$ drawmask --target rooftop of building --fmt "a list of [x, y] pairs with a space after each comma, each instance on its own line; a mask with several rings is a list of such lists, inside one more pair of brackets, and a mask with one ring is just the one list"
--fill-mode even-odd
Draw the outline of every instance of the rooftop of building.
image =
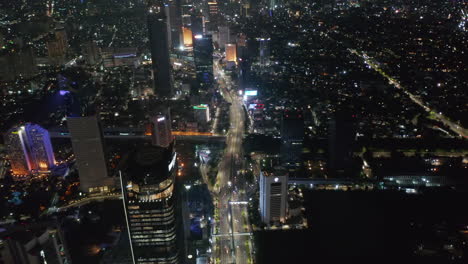
[[288, 172], [286, 168], [278, 166], [271, 168], [267, 168], [263, 170], [262, 171], [263, 175], [267, 177], [280, 176], [287, 176], [288, 174]]
[[148, 143], [144, 143], [142, 144], [136, 145], [132, 151], [126, 155], [121, 165], [123, 171], [130, 180], [138, 182], [143, 181], [151, 181], [152, 184], [156, 184], [163, 181], [169, 177], [169, 170], [168, 168], [173, 158], [172, 147], [165, 148], [154, 146]]

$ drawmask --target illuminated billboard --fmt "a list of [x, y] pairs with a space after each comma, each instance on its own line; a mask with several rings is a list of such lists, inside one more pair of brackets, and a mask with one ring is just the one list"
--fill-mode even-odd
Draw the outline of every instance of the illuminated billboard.
[[206, 104], [202, 104], [194, 106], [193, 105], [193, 109], [200, 110], [207, 109], [208, 107], [208, 105]]
[[257, 96], [257, 90], [246, 90], [245, 93], [246, 96]]

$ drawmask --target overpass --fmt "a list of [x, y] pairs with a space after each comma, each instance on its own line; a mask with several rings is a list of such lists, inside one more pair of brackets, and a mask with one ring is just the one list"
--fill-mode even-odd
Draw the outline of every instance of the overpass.
[[89, 203], [94, 202], [100, 202], [106, 200], [111, 200], [122, 199], [122, 194], [120, 193], [106, 193], [104, 194], [95, 195], [91, 196], [82, 198], [82, 199], [70, 201], [68, 204], [58, 207], [52, 206], [42, 213], [45, 214], [51, 214], [57, 212], [61, 212], [70, 208], [79, 207], [80, 207]]
[[[151, 140], [151, 134], [147, 134], [143, 129], [139, 128], [104, 128], [103, 130], [104, 138], [109, 139], [142, 139]], [[176, 131], [171, 131], [177, 140], [205, 141], [225, 141], [225, 135], [211, 133], [209, 132], [198, 132]], [[70, 138], [70, 134], [68, 130], [64, 128], [54, 128], [48, 131], [51, 138]]]
[[357, 179], [345, 179], [347, 178], [342, 179], [338, 178], [323, 179], [319, 179], [299, 178], [289, 178], [288, 182], [289, 184], [298, 185], [308, 185], [312, 184], [315, 185], [349, 185], [363, 183], [363, 180]]

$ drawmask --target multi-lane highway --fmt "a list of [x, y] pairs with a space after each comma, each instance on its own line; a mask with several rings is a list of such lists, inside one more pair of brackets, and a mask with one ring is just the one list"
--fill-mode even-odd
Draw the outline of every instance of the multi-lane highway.
[[215, 249], [214, 256], [217, 263], [227, 264], [236, 263], [251, 263], [251, 240], [246, 203], [235, 203], [246, 200], [244, 189], [244, 180], [237, 173], [243, 166], [242, 140], [243, 140], [245, 116], [241, 99], [232, 88], [229, 79], [215, 61], [215, 70], [220, 90], [225, 100], [231, 103], [230, 110], [230, 129], [226, 138], [226, 147], [224, 155], [218, 167], [217, 183], [215, 189], [218, 213], [217, 232], [214, 237]]

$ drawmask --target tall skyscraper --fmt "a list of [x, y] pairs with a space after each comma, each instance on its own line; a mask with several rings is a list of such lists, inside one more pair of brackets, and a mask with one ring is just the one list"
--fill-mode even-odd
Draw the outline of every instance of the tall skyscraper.
[[268, 66], [270, 63], [270, 38], [260, 38], [258, 39], [259, 43], [259, 62], [262, 67]]
[[105, 156], [102, 130], [100, 125], [96, 116], [91, 116], [87, 117], [67, 117], [67, 124], [71, 137], [72, 145], [75, 157], [77, 162], [80, 181], [80, 190], [87, 192], [104, 192], [110, 190], [114, 185], [114, 180], [108, 176], [108, 169]]
[[237, 63], [237, 48], [236, 44], [232, 43], [227, 43], [225, 46], [226, 57], [226, 61], [230, 62], [234, 62]]
[[350, 164], [351, 162], [353, 145], [356, 134], [355, 126], [355, 117], [350, 111], [344, 110], [338, 110], [329, 122], [329, 129], [328, 133], [329, 139], [329, 152], [328, 150], [329, 158], [329, 167], [333, 173], [338, 175], [344, 173], [346, 169]]
[[167, 19], [168, 31], [168, 39], [170, 48], [174, 49], [178, 48], [183, 44], [182, 39], [182, 23], [181, 4], [181, 0], [171, 0], [166, 3], [165, 7], [165, 11]]
[[219, 34], [218, 42], [219, 46], [221, 49], [225, 47], [225, 45], [231, 41], [231, 31], [229, 27], [227, 26], [218, 26], [218, 30]]
[[153, 146], [148, 144], [140, 147], [135, 151], [129, 154], [125, 161], [121, 175], [121, 181], [128, 229], [131, 245], [132, 256], [136, 264], [162, 263], [169, 264], [178, 263], [179, 258], [178, 251], [182, 249], [178, 246], [178, 235], [179, 229], [177, 215], [178, 211], [175, 179], [177, 169], [176, 156], [172, 149]]
[[153, 127], [152, 132], [152, 141], [153, 145], [165, 148], [169, 147], [173, 140], [171, 124], [171, 119], [169, 113], [169, 109], [166, 114], [161, 112], [151, 117], [152, 127]]
[[203, 35], [204, 33], [204, 19], [203, 15], [199, 14], [195, 14], [191, 15], [191, 29], [193, 36], [199, 35]]
[[9, 130], [5, 136], [5, 142], [7, 147], [8, 155], [14, 175], [27, 175], [32, 173], [48, 171], [55, 165], [55, 159], [48, 131], [38, 125], [28, 123], [19, 127], [15, 127]]
[[260, 171], [260, 204], [261, 218], [264, 223], [268, 225], [275, 223], [284, 223], [286, 219], [286, 215], [288, 183], [288, 174], [286, 170], [282, 168], [278, 167], [271, 171]]
[[183, 30], [183, 43], [184, 47], [192, 47], [193, 45], [193, 40], [192, 31], [187, 27], [183, 27], [182, 32]]
[[161, 0], [159, 3], [151, 5], [147, 16], [149, 35], [149, 40], [152, 62], [154, 89], [155, 94], [160, 98], [167, 98], [172, 97], [173, 93], [171, 70], [168, 42], [166, 16], [164, 10], [164, 6]]
[[212, 35], [194, 35], [194, 42], [193, 46], [194, 50], [194, 56], [196, 71], [197, 80], [202, 90], [206, 90], [212, 85], [213, 81], [213, 50]]
[[282, 118], [281, 125], [281, 152], [280, 156], [282, 164], [290, 169], [298, 169], [301, 165], [301, 158], [303, 145], [304, 135], [304, 121], [302, 112], [298, 111], [285, 111]]

